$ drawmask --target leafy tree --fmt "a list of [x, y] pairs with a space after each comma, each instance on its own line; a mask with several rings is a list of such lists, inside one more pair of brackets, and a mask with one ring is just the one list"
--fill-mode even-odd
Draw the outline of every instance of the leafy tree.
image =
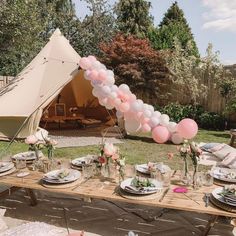
[[194, 40], [193, 33], [192, 35], [191, 30], [184, 16], [184, 12], [180, 9], [176, 1], [167, 11], [162, 21], [159, 26], [159, 28], [152, 28], [149, 32], [149, 38], [151, 41], [154, 48], [158, 50], [161, 49], [173, 49], [175, 45], [174, 44], [176, 38], [180, 43], [181, 48], [186, 49], [187, 49], [189, 44], [191, 44], [191, 50], [188, 55], [193, 55], [199, 58], [199, 54], [198, 49]]
[[143, 0], [121, 0], [117, 3], [116, 7], [117, 21], [118, 29], [123, 33], [128, 34], [132, 34], [138, 37], [145, 37], [149, 34], [148, 33], [149, 28], [153, 26], [153, 19], [150, 15], [149, 12], [151, 7], [151, 3], [149, 1]]
[[163, 95], [160, 91], [164, 86], [168, 86], [168, 82], [169, 70], [167, 69], [165, 61], [159, 53], [153, 49], [151, 47], [147, 39], [139, 39], [131, 35], [126, 36], [123, 34], [117, 34], [113, 39], [111, 43], [104, 43], [100, 45], [103, 54], [101, 58], [102, 62], [108, 66], [109, 68], [113, 69], [116, 77], [116, 84], [124, 83], [128, 84], [132, 91], [147, 102], [156, 103], [158, 98], [159, 102], [162, 94]]
[[108, 42], [113, 36], [116, 29], [115, 26], [115, 19], [113, 13], [112, 7], [108, 4], [108, 0], [85, 0], [85, 1], [90, 12], [90, 14], [85, 17], [80, 26], [79, 32], [77, 36], [77, 42], [75, 47], [80, 54], [84, 56], [91, 55], [99, 55], [100, 53], [99, 44], [102, 42]]

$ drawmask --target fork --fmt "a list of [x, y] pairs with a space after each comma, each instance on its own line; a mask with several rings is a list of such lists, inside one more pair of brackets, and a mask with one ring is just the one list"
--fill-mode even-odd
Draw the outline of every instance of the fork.
[[210, 194], [209, 193], [205, 193], [204, 199], [205, 205], [205, 207], [208, 207], [209, 203]]

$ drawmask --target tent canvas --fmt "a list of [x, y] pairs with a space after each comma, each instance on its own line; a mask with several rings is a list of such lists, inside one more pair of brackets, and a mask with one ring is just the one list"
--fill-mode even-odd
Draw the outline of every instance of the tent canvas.
[[[92, 93], [92, 87], [89, 82], [83, 78], [83, 71], [78, 71], [80, 57], [77, 52], [73, 49], [69, 42], [61, 33], [58, 28], [53, 34], [47, 44], [31, 62], [28, 66], [26, 66], [20, 74], [7, 86], [0, 90], [0, 139], [13, 138], [17, 133], [16, 138], [24, 138], [29, 135], [35, 133], [38, 127], [44, 109], [51, 104], [60, 93], [66, 98], [73, 97], [69, 102], [69, 106], [84, 106], [89, 100], [93, 100], [93, 107], [99, 107], [98, 103]], [[73, 95], [68, 97], [66, 93]]]

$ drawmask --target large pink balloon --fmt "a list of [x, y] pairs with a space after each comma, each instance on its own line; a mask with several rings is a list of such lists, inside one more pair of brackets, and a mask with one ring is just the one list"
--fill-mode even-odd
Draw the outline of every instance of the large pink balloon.
[[170, 133], [166, 127], [162, 126], [158, 126], [154, 128], [152, 132], [152, 138], [156, 141], [154, 142], [161, 143], [166, 143], [164, 142], [168, 141], [170, 134]]
[[182, 120], [178, 123], [177, 127], [177, 131], [179, 134], [181, 136], [186, 139], [191, 139], [195, 137], [198, 131], [198, 127], [197, 123], [194, 120], [187, 118]]

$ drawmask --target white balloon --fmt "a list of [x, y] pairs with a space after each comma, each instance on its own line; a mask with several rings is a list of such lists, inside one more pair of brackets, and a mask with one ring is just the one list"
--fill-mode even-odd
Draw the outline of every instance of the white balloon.
[[154, 110], [154, 107], [152, 105], [148, 105], [148, 110], [150, 110], [153, 114]]
[[99, 89], [93, 88], [92, 93], [95, 97], [99, 97], [100, 93], [99, 94]]
[[161, 115], [161, 113], [159, 111], [154, 111], [153, 116], [157, 117], [158, 119]]
[[131, 105], [130, 110], [133, 112], [138, 112], [142, 110], [142, 105], [140, 104], [136, 101], [132, 102]]
[[108, 76], [106, 80], [105, 82], [104, 80], [105, 84], [110, 85], [108, 86], [114, 85], [115, 81], [114, 77], [112, 77]]
[[176, 132], [176, 130], [177, 126], [176, 128], [177, 123], [175, 122], [169, 122], [168, 127], [167, 127], [170, 132], [172, 133]]
[[150, 110], [145, 109], [144, 111], [143, 109], [143, 116], [149, 118], [153, 115], [152, 114]]
[[102, 69], [103, 69], [103, 68], [102, 64], [98, 61], [96, 61], [92, 63], [92, 68], [97, 70]]
[[181, 137], [178, 133], [174, 133], [171, 137], [171, 141], [175, 144], [179, 144], [183, 143], [184, 140], [183, 137]]
[[116, 117], [118, 118], [122, 118], [123, 117], [123, 113], [119, 111], [116, 111]]
[[113, 100], [117, 98], [117, 93], [115, 92], [110, 92], [109, 97], [110, 98]]
[[106, 106], [108, 101], [108, 99], [106, 98], [102, 98], [104, 99], [99, 99], [99, 104], [103, 106]]
[[134, 133], [138, 131], [141, 127], [141, 126], [140, 122], [134, 119], [125, 119], [125, 129], [127, 132], [128, 133]]
[[160, 122], [159, 118], [158, 118], [154, 116], [153, 115], [150, 119], [149, 124], [152, 128], [157, 127], [155, 126], [159, 125]]
[[130, 92], [129, 86], [126, 84], [121, 84], [119, 87], [119, 89], [123, 92], [128, 93], [126, 92]]
[[112, 85], [111, 87], [111, 91], [117, 92], [119, 90], [117, 85]]
[[89, 75], [90, 71], [85, 71], [84, 76], [84, 77], [86, 80], [90, 80], [90, 79]]
[[114, 109], [114, 105], [112, 105], [109, 103], [108, 103], [105, 105], [106, 109], [110, 110]]
[[103, 94], [107, 95], [111, 93], [111, 91], [110, 87], [105, 85], [105, 86], [102, 87], [101, 90]]
[[102, 84], [102, 81], [98, 80], [94, 80], [96, 81], [91, 81], [91, 85], [94, 87], [95, 87]]
[[170, 119], [168, 115], [164, 114], [163, 113], [160, 117], [160, 124], [163, 126], [167, 127], [169, 123], [169, 119]]
[[119, 105], [123, 102], [118, 98], [116, 98], [115, 97], [114, 102], [116, 109], [119, 109]]
[[108, 77], [109, 76], [114, 78], [114, 72], [111, 70], [107, 70]]
[[137, 99], [137, 102], [141, 105], [143, 105], [144, 104], [142, 100], [141, 99]]

